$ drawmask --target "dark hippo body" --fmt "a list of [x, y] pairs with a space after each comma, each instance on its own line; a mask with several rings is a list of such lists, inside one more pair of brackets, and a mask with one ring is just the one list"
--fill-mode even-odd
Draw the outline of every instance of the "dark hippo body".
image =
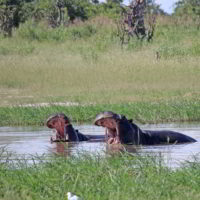
[[77, 130], [75, 130], [73, 126], [70, 124], [65, 127], [65, 132], [67, 136], [68, 134], [68, 140], [71, 141], [88, 141], [89, 139], [89, 138], [81, 133]]
[[81, 133], [73, 127], [71, 123], [69, 118], [64, 114], [62, 113], [57, 113], [59, 114], [54, 114], [50, 116], [47, 120], [46, 124], [48, 128], [55, 129], [56, 131], [56, 136], [55, 138], [51, 138], [51, 142], [75, 142], [88, 141], [92, 142], [101, 141], [105, 141], [105, 136], [103, 135], [85, 135]]
[[98, 126], [102, 126], [106, 128], [106, 134], [107, 142], [110, 144], [117, 144], [121, 143], [124, 144], [145, 145], [169, 144], [185, 143], [196, 142], [196, 140], [190, 137], [178, 132], [162, 130], [161, 131], [141, 130], [137, 125], [132, 122], [132, 120], [127, 120], [125, 116], [122, 116], [112, 112], [108, 111], [101, 113], [97, 115], [95, 119], [94, 124]]
[[68, 141], [79, 141], [77, 142], [84, 141], [105, 141], [105, 136], [103, 135], [85, 135], [79, 132], [76, 128], [76, 131], [71, 124], [69, 125], [65, 128], [66, 133], [68, 136]]
[[196, 142], [196, 140], [188, 136], [181, 133], [172, 131], [164, 130], [156, 131], [146, 130], [142, 130], [136, 125], [132, 123], [133, 129], [133, 134], [136, 135], [137, 141], [136, 139], [136, 144], [149, 145], [164, 144], [168, 144], [185, 143]]

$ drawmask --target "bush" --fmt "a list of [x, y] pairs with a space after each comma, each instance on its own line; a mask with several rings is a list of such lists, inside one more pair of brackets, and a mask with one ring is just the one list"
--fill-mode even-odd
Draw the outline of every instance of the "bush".
[[22, 38], [24, 38], [30, 40], [36, 40], [41, 42], [44, 41], [63, 41], [67, 39], [79, 39], [84, 38], [84, 39], [92, 36], [97, 33], [97, 31], [96, 27], [90, 24], [86, 24], [81, 26], [75, 26], [67, 27], [61, 26], [59, 27], [54, 29], [49, 27], [44, 23], [33, 23], [35, 22], [29, 20], [25, 23], [21, 25], [19, 29], [17, 30], [17, 34]]

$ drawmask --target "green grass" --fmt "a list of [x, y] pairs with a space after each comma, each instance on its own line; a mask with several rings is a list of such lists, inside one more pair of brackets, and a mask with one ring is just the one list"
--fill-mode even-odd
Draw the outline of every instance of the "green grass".
[[[162, 164], [162, 158], [148, 156], [142, 157], [126, 154], [122, 154], [104, 157], [97, 155], [89, 155], [84, 153], [76, 157], [67, 158], [59, 157], [51, 159], [43, 158], [39, 158], [39, 163], [31, 166], [24, 160], [15, 161], [14, 165], [0, 164], [0, 199], [5, 200], [18, 199], [23, 200], [42, 199], [63, 200], [67, 200], [67, 192], [72, 192], [87, 200], [106, 200], [121, 199], [125, 200], [136, 199], [148, 199], [152, 200], [157, 199], [161, 200], [174, 199], [178, 200], [199, 199], [200, 187], [200, 179], [199, 162], [191, 163], [184, 167], [179, 168], [176, 170], [169, 169]], [[38, 162], [38, 158], [33, 158], [33, 160]]]
[[73, 122], [83, 123], [82, 122], [92, 123], [98, 113], [106, 110], [110, 110], [120, 114], [126, 115], [128, 118], [132, 118], [134, 122], [147, 123], [154, 123], [184, 121], [200, 121], [200, 99], [192, 99], [187, 101], [186, 100], [178, 101], [143, 102], [139, 102], [119, 104], [104, 104], [90, 105], [80, 106], [82, 105], [74, 106], [59, 106], [53, 105], [45, 107], [0, 107], [0, 125], [4, 126], [7, 125], [11, 126], [18, 125], [45, 125], [45, 120], [53, 113], [63, 112], [64, 113], [71, 118]]
[[[154, 40], [149, 43], [133, 40], [122, 48], [117, 34], [116, 26], [113, 21], [103, 17], [99, 17], [90, 21], [65, 28], [61, 27], [57, 29], [48, 29], [44, 23], [39, 24], [35, 24], [28, 22], [15, 31], [13, 38], [7, 39], [0, 37], [0, 107], [6, 107], [20, 105], [29, 103], [56, 102], [73, 102], [85, 105], [88, 111], [78, 112], [79, 117], [75, 117], [74, 108], [62, 108], [64, 111], [70, 111], [75, 119], [86, 121], [94, 116], [94, 113], [90, 116], [84, 113], [91, 112], [90, 104], [97, 105], [99, 111], [98, 105], [103, 109], [106, 104], [106, 109], [119, 111], [123, 113], [122, 107], [130, 104], [137, 107], [141, 111], [138, 118], [134, 112], [130, 117], [136, 117], [137, 120], [146, 121], [195, 120], [199, 120], [200, 116], [193, 111], [199, 103], [200, 95], [200, 84], [198, 84], [200, 79], [200, 32], [193, 26], [186, 23], [178, 22], [172, 18], [159, 18], [155, 34]], [[157, 111], [143, 109], [150, 109], [154, 104], [158, 105]], [[164, 104], [168, 105], [167, 110], [158, 111]], [[190, 113], [185, 107], [185, 101], [189, 105]], [[156, 58], [156, 51], [161, 57], [158, 61]], [[173, 110], [171, 109], [178, 101], [178, 106]], [[114, 109], [118, 103], [120, 109]], [[7, 118], [7, 112], [4, 112], [4, 117]], [[142, 105], [151, 105], [149, 108]], [[54, 107], [48, 111], [54, 111]], [[130, 113], [126, 110], [124, 114]], [[173, 114], [168, 113], [169, 109]], [[40, 116], [37, 121], [41, 121]], [[21, 121], [15, 123], [21, 124]]]

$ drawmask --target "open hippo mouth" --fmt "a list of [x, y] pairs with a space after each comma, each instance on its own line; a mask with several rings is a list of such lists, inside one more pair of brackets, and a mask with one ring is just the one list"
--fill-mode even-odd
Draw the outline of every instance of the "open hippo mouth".
[[54, 114], [50, 116], [49, 117], [46, 122], [47, 127], [52, 129], [55, 128], [56, 128], [56, 122], [57, 124], [60, 120], [61, 125], [63, 122], [64, 124], [69, 123], [70, 123], [70, 121], [68, 117], [64, 114], [62, 113], [57, 113], [59, 114]]
[[61, 140], [65, 141], [66, 140], [66, 136], [65, 127], [66, 125], [70, 124], [70, 120], [69, 119], [66, 115], [62, 113], [57, 113], [59, 114], [54, 114], [49, 117], [46, 122], [47, 127], [51, 129], [55, 129], [56, 131], [56, 139], [54, 140]]
[[119, 115], [110, 111], [105, 111], [107, 112], [102, 112], [96, 116], [95, 121], [94, 119], [94, 124], [98, 126], [101, 126], [106, 128], [105, 132], [106, 140], [108, 144], [119, 144], [121, 143], [120, 138], [120, 134], [118, 126], [118, 122], [121, 118], [121, 115]]
[[69, 118], [64, 114], [63, 113], [59, 113], [57, 114], [51, 115], [47, 120], [46, 124], [48, 128], [55, 129], [56, 131], [56, 138], [52, 137], [51, 138], [51, 142], [71, 142], [88, 141], [90, 138], [88, 136], [84, 135], [74, 128], [71, 123]]

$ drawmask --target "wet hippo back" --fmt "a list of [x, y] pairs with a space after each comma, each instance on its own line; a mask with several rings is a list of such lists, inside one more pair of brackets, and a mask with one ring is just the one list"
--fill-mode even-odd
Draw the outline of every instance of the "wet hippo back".
[[146, 130], [144, 131], [143, 132], [144, 136], [147, 138], [146, 141], [148, 145], [158, 144], [177, 143], [185, 143], [196, 142], [196, 140], [188, 136], [181, 133], [176, 132], [172, 131], [168, 131], [164, 130], [160, 131], [154, 131]]
[[87, 141], [91, 139], [87, 136], [81, 133], [77, 130], [76, 129], [77, 136], [78, 134], [79, 141]]
[[79, 141], [78, 135], [76, 131], [70, 123], [69, 125], [65, 126], [65, 133], [68, 137], [68, 140], [71, 141]]
[[71, 141], [88, 141], [89, 139], [89, 138], [81, 133], [77, 130], [76, 131], [70, 123], [69, 126], [68, 124], [65, 128], [65, 132], [67, 136], [68, 134], [68, 140]]

